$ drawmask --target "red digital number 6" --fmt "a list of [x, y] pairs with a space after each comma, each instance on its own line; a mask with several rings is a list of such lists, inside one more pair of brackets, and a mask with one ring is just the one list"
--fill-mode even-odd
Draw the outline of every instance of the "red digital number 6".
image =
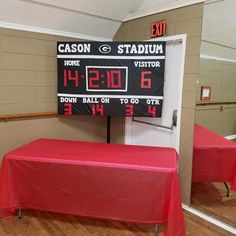
[[151, 78], [144, 77], [147, 75], [151, 75], [151, 71], [142, 71], [141, 74], [141, 88], [151, 88]]

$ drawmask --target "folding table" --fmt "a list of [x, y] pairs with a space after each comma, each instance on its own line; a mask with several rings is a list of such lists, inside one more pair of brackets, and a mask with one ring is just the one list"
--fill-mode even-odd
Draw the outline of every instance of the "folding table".
[[173, 236], [185, 236], [177, 169], [178, 156], [175, 150], [171, 148], [111, 144], [47, 139], [39, 139], [5, 154], [0, 172], [0, 216], [10, 218], [16, 213], [17, 209], [34, 209], [53, 212], [75, 215], [117, 220], [136, 223], [158, 224], [167, 223], [166, 235]]

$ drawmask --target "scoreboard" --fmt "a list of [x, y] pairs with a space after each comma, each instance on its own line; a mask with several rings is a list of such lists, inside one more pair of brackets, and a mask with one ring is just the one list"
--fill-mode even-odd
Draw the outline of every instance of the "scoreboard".
[[58, 83], [58, 113], [64, 115], [84, 115], [107, 116], [122, 116], [131, 117], [135, 116], [152, 117], [161, 117], [163, 100], [164, 73], [165, 65], [165, 42], [151, 41], [153, 42], [129, 42], [58, 42], [57, 47]]

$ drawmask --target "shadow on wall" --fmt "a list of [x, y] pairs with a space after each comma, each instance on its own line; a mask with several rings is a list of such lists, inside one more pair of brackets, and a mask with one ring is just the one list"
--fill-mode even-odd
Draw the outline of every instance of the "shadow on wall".
[[0, 130], [1, 134], [5, 134], [0, 136], [0, 155], [2, 158], [5, 153], [15, 148], [37, 139], [42, 138], [51, 138], [60, 139], [77, 140], [97, 142], [106, 142], [106, 119], [102, 117], [89, 117], [62, 117], [44, 118], [26, 119], [3, 121], [0, 122]]

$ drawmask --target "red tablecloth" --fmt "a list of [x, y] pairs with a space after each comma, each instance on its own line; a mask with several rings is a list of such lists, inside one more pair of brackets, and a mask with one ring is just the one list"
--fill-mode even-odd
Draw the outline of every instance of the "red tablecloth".
[[35, 209], [62, 213], [119, 220], [140, 223], [167, 223], [166, 235], [173, 236], [184, 235], [184, 225], [177, 172], [177, 155], [174, 149], [166, 148], [108, 144], [46, 139], [40, 139], [5, 154], [0, 172], [0, 213], [2, 217], [9, 218], [16, 212], [16, 208], [29, 209]]
[[193, 167], [192, 178], [194, 182], [230, 182], [232, 190], [236, 191], [236, 145], [234, 142], [230, 141], [199, 125], [195, 125], [194, 136], [194, 144]]

